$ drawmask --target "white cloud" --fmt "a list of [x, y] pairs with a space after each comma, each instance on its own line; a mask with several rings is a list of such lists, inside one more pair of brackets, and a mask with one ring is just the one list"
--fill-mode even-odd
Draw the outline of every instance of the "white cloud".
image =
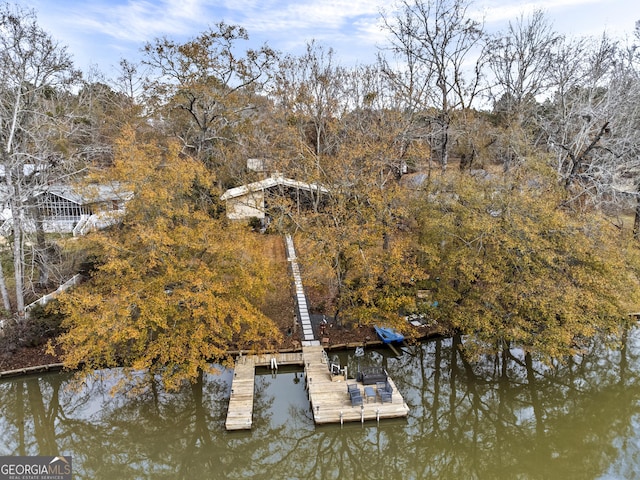
[[613, 35], [622, 35], [632, 30], [634, 21], [640, 18], [640, 4], [626, 0], [546, 0], [524, 1], [517, 3], [507, 0], [487, 0], [478, 2], [473, 6], [477, 20], [484, 18], [485, 23], [489, 29], [504, 25], [510, 21], [514, 21], [522, 15], [527, 16], [537, 10], [542, 10], [549, 19], [556, 30], [571, 35], [600, 35], [604, 30]]
[[339, 29], [350, 23], [352, 19], [369, 16], [376, 17], [382, 1], [344, 0], [314, 1], [300, 1], [291, 0], [281, 1], [265, 1], [241, 0], [225, 3], [225, 8], [234, 18], [239, 20], [252, 32], [268, 32], [285, 36], [294, 31], [313, 31], [325, 29]]
[[203, 24], [204, 13], [197, 0], [185, 1], [183, 5], [179, 0], [165, 0], [158, 2], [154, 2], [147, 0], [130, 0], [127, 4], [114, 6], [102, 5], [95, 5], [90, 9], [85, 8], [75, 14], [77, 24], [96, 30], [104, 34], [121, 40], [142, 42], [151, 40], [157, 36], [179, 34], [193, 31], [195, 26]]
[[[69, 45], [69, 49], [84, 67], [89, 59], [104, 68], [117, 63], [119, 56], [134, 60], [138, 50], [144, 43], [165, 35], [180, 40], [192, 38], [220, 21], [241, 25], [246, 28], [254, 45], [265, 42], [284, 53], [301, 53], [306, 43], [314, 39], [335, 50], [339, 58], [349, 61], [355, 58], [373, 60], [377, 46], [384, 44], [388, 34], [381, 29], [380, 9], [393, 9], [396, 0], [55, 0], [15, 0], [24, 5], [36, 9], [41, 25], [64, 44]], [[503, 29], [508, 21], [517, 19], [521, 14], [527, 15], [535, 9], [543, 9], [558, 32], [570, 34], [599, 34], [606, 29], [608, 33], [632, 32], [635, 20], [640, 20], [640, 2], [628, 0], [472, 0], [469, 11], [479, 19], [485, 18], [487, 30]]]

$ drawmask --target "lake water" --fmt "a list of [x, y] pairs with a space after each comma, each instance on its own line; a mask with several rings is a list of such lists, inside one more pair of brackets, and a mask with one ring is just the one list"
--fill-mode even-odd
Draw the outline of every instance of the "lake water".
[[474, 364], [465, 363], [455, 347], [457, 339], [440, 339], [405, 348], [398, 358], [389, 350], [366, 350], [364, 358], [356, 359], [352, 352], [341, 352], [338, 359], [354, 373], [360, 365], [384, 365], [411, 409], [408, 419], [315, 427], [312, 420], [302, 371], [281, 369], [277, 376], [260, 369], [256, 382], [253, 430], [245, 432], [226, 432], [224, 426], [232, 375], [205, 376], [202, 382], [170, 394], [152, 386], [141, 392], [125, 392], [111, 397], [112, 375], [88, 383], [79, 392], [68, 390], [68, 374], [49, 374], [0, 382], [0, 455], [73, 455], [74, 479], [430, 479], [611, 479], [640, 477], [640, 332], [633, 330], [621, 351], [608, 351], [597, 345], [590, 354], [548, 370], [515, 351], [511, 359], [488, 357]]

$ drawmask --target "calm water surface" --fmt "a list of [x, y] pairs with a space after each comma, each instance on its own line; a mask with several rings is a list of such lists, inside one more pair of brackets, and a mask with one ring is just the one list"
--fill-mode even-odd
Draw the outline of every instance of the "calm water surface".
[[550, 371], [516, 352], [507, 360], [491, 357], [474, 364], [465, 363], [455, 347], [457, 339], [443, 339], [405, 348], [398, 358], [389, 350], [369, 350], [362, 359], [355, 359], [352, 351], [339, 354], [339, 360], [355, 373], [359, 364], [385, 365], [411, 408], [409, 419], [316, 427], [312, 420], [301, 371], [283, 369], [276, 375], [261, 370], [256, 380], [254, 427], [250, 432], [225, 432], [224, 425], [232, 375], [227, 371], [218, 376], [205, 376], [202, 382], [171, 395], [151, 386], [143, 392], [109, 395], [114, 380], [106, 376], [85, 386], [80, 392], [70, 391], [68, 374], [49, 374], [0, 382], [0, 455], [73, 455], [75, 479], [392, 479], [597, 479], [640, 478], [640, 332], [630, 332], [625, 348], [612, 352], [596, 346], [588, 356], [577, 358]]

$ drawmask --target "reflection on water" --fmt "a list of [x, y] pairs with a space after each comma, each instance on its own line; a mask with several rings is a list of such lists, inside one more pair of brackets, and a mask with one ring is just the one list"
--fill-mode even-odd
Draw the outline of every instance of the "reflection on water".
[[51, 374], [0, 382], [0, 455], [73, 455], [75, 478], [98, 479], [196, 479], [328, 479], [361, 478], [381, 479], [514, 478], [631, 478], [640, 476], [640, 333], [635, 330], [622, 350], [610, 352], [597, 344], [588, 356], [573, 359], [548, 370], [517, 351], [508, 357], [489, 357], [470, 365], [458, 352], [459, 339], [444, 339], [404, 348], [403, 355], [395, 358], [389, 350], [367, 351], [363, 358], [355, 358], [352, 351], [340, 353], [340, 361], [354, 373], [361, 364], [378, 364], [386, 367], [411, 408], [410, 417], [402, 420], [314, 427], [305, 390], [302, 372], [282, 369], [276, 376], [262, 370], [256, 380], [254, 428], [251, 432], [227, 432], [223, 429], [232, 375], [227, 370], [217, 376], [209, 376], [175, 394], [166, 394], [154, 383], [144, 391], [109, 396], [113, 376], [96, 379], [77, 392], [65, 388], [70, 378], [65, 374]]

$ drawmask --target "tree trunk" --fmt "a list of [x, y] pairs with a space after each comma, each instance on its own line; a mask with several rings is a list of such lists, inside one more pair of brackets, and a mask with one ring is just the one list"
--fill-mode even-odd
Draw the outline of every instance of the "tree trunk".
[[573, 161], [571, 170], [565, 181], [565, 188], [571, 187], [585, 160], [593, 149], [598, 145], [603, 136], [609, 132], [609, 121], [604, 123], [585, 150], [571, 158]]
[[[0, 262], [0, 293], [2, 297], [4, 309], [9, 313], [12, 311], [5, 277], [3, 268]], [[9, 156], [5, 148], [2, 152], [2, 164], [5, 170], [5, 182], [7, 187], [7, 191], [10, 192], [12, 191], [11, 186], [10, 175], [6, 173], [10, 173], [9, 168]], [[13, 222], [13, 219], [10, 220]]]
[[46, 238], [44, 230], [44, 223], [42, 213], [36, 204], [32, 208], [36, 231], [36, 238], [37, 248], [35, 254], [35, 260], [39, 273], [38, 283], [40, 287], [46, 287], [49, 280], [49, 250], [46, 242]]
[[449, 133], [448, 131], [449, 127], [446, 121], [442, 125], [440, 152], [441, 167], [444, 172], [447, 168], [448, 164], [448, 149]]
[[10, 206], [13, 224], [13, 255], [16, 304], [16, 312], [20, 320], [25, 316], [24, 291], [23, 277], [22, 246], [23, 235], [22, 216], [22, 210], [20, 202], [20, 189], [17, 182], [10, 182], [12, 185], [10, 200]]
[[11, 305], [9, 297], [8, 290], [6, 286], [6, 282], [3, 268], [0, 262], [0, 292], [2, 299], [3, 303], [3, 307], [6, 312], [11, 312]]
[[637, 197], [636, 204], [634, 221], [633, 230], [633, 235], [636, 240], [640, 240], [640, 183], [637, 189]]

